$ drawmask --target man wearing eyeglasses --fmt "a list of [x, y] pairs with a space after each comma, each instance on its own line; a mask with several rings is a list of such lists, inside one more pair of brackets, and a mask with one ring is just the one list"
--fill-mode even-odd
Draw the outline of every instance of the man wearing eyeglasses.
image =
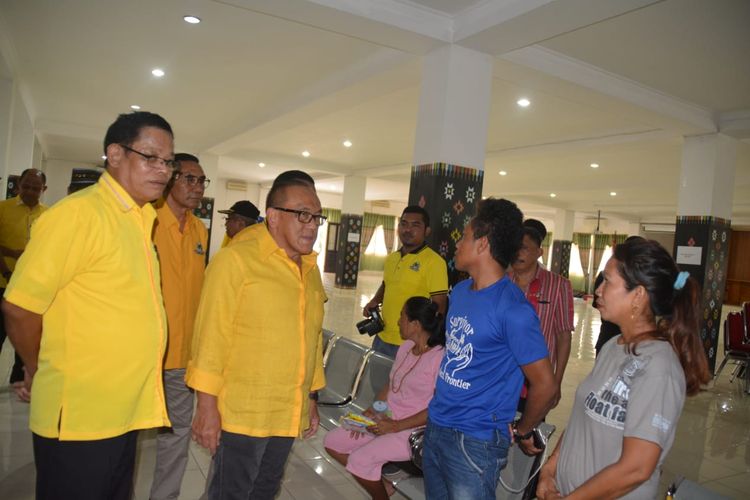
[[203, 282], [208, 234], [204, 224], [192, 213], [200, 204], [206, 188], [210, 182], [205, 175], [197, 157], [186, 153], [179, 153], [174, 156], [178, 166], [162, 198], [155, 205], [157, 216], [153, 237], [160, 263], [161, 281], [168, 326], [168, 342], [164, 365], [164, 384], [168, 413], [173, 428], [161, 430], [157, 437], [156, 463], [150, 496], [151, 500], [171, 499], [178, 498], [184, 473], [187, 463], [194, 398], [192, 392], [185, 383], [185, 370], [188, 360], [194, 322]]
[[245, 240], [231, 244], [217, 253], [208, 267], [197, 316], [190, 361], [187, 370], [187, 384], [197, 391], [197, 406], [192, 428], [193, 438], [213, 454], [213, 475], [207, 490], [209, 499], [239, 498], [272, 499], [278, 490], [285, 465], [295, 437], [310, 437], [317, 431], [319, 420], [314, 397], [325, 384], [322, 362], [322, 334], [323, 304], [326, 299], [313, 248], [319, 226], [325, 221], [312, 179], [301, 171], [282, 173], [275, 181], [266, 199], [266, 223], [249, 226]]
[[137, 433], [139, 429], [169, 426], [162, 383], [162, 362], [168, 336], [159, 277], [159, 266], [150, 235], [156, 214], [150, 202], [160, 197], [173, 173], [173, 135], [170, 125], [160, 116], [146, 111], [120, 115], [108, 129], [104, 142], [107, 169], [94, 186], [66, 197], [42, 214], [32, 227], [31, 238], [12, 275], [2, 306], [10, 339], [26, 365], [26, 386], [32, 391], [30, 419], [36, 468], [36, 499], [129, 499], [132, 495]]

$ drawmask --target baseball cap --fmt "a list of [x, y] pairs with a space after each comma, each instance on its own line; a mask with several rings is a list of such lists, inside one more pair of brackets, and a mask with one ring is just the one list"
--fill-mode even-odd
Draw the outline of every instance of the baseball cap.
[[220, 210], [217, 212], [224, 214], [236, 214], [249, 219], [255, 220], [259, 219], [260, 212], [258, 208], [251, 202], [246, 200], [242, 200], [235, 203], [228, 209], [224, 210]]

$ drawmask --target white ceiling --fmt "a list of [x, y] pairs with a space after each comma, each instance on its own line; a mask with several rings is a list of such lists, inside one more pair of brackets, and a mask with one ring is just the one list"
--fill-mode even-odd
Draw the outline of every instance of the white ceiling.
[[[131, 0], [127, 2], [3, 0], [0, 4], [0, 77], [13, 77], [19, 84], [46, 158], [95, 163], [100, 158], [103, 132], [116, 114], [129, 111], [131, 103], [162, 114], [174, 125], [177, 149], [221, 155], [221, 175], [267, 183], [281, 170], [300, 167], [312, 172], [334, 192], [342, 188], [344, 175], [355, 173], [369, 178], [367, 198], [405, 201], [417, 121], [422, 55], [449, 41], [489, 52], [495, 57], [484, 194], [505, 196], [535, 207], [562, 208], [635, 220], [675, 220], [682, 136], [725, 128], [740, 140], [732, 219], [750, 225], [750, 2], [743, 0], [406, 0], [159, 0]], [[184, 14], [198, 15], [204, 21], [195, 27], [181, 21]], [[523, 110], [514, 104], [521, 95], [532, 99], [532, 106]], [[149, 74], [157, 66], [168, 73], [160, 81]], [[345, 138], [355, 143], [349, 150], [340, 145]], [[313, 154], [306, 160], [299, 155], [305, 148]], [[602, 165], [596, 171], [587, 166], [593, 161]]]

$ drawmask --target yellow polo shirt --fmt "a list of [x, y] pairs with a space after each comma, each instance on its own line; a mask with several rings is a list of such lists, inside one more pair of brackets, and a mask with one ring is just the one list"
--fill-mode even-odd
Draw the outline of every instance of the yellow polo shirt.
[[186, 374], [187, 385], [199, 391], [217, 396], [223, 430], [255, 437], [281, 436], [296, 437], [309, 426], [308, 411], [309, 392], [323, 388], [325, 384], [322, 362], [322, 331], [323, 307], [326, 297], [314, 254], [303, 256], [301, 270], [274, 241], [265, 224], [255, 224], [246, 241], [233, 243], [216, 254], [208, 266], [197, 316], [190, 361]]
[[34, 378], [30, 415], [30, 429], [40, 436], [65, 440], [95, 440], [119, 436], [131, 430], [169, 425], [163, 392], [162, 365], [166, 339], [166, 322], [160, 286], [158, 262], [151, 238], [155, 212], [150, 203], [140, 208], [110, 174], [105, 172], [96, 184], [63, 199], [43, 214], [33, 226], [31, 239], [19, 261], [5, 294], [6, 300], [27, 310], [44, 316], [38, 370]]
[[[0, 201], [0, 245], [13, 250], [23, 250], [28, 243], [31, 232], [31, 226], [47, 207], [39, 203], [35, 207], [30, 208], [22, 202], [19, 196], [17, 196], [6, 200]], [[11, 271], [15, 269], [16, 259], [5, 256], [5, 263]], [[5, 288], [7, 282], [4, 277], [0, 276], [0, 288]]]
[[164, 363], [164, 369], [187, 368], [195, 316], [199, 302], [205, 267], [205, 256], [208, 234], [204, 224], [194, 215], [188, 211], [183, 231], [180, 232], [179, 221], [163, 199], [155, 204], [157, 217], [153, 238], [159, 258], [161, 281], [168, 326], [168, 338], [167, 351]]
[[382, 307], [383, 319], [385, 324], [384, 329], [379, 335], [382, 340], [390, 344], [399, 345], [403, 342], [399, 333], [398, 321], [404, 304], [408, 299], [414, 296], [430, 297], [435, 295], [446, 294], [448, 290], [447, 266], [443, 258], [425, 244], [422, 248], [402, 256], [400, 250], [387, 255], [384, 265], [384, 273], [385, 293]]

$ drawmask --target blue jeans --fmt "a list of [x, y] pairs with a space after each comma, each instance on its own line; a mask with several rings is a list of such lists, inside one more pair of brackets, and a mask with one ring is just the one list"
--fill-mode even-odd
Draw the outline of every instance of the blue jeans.
[[376, 352], [380, 353], [395, 359], [398, 350], [400, 346], [398, 345], [388, 343], [382, 340], [379, 335], [376, 335], [373, 340], [372, 349]]
[[487, 441], [467, 435], [456, 429], [442, 427], [428, 421], [425, 433], [423, 453], [423, 467], [426, 498], [430, 500], [495, 500], [498, 481], [502, 469], [506, 464], [510, 443], [508, 438], [497, 429], [492, 439]]

